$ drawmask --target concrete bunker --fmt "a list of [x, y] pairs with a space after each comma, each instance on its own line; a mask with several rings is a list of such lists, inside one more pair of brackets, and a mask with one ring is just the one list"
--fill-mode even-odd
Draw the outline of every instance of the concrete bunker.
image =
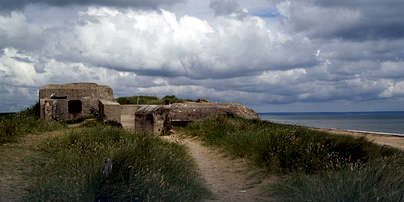
[[120, 105], [121, 111], [120, 118], [121, 116], [121, 123], [123, 127], [129, 130], [135, 130], [136, 127], [135, 122], [135, 115], [136, 111], [143, 105]]
[[202, 121], [207, 119], [212, 116], [219, 115], [231, 116], [236, 117], [236, 116], [248, 119], [255, 119], [259, 118], [256, 112], [242, 105], [234, 103], [210, 103], [206, 102], [198, 103], [190, 102], [188, 103], [176, 103], [169, 106], [169, 116], [172, 125], [177, 126], [183, 126], [191, 122], [198, 121]]
[[100, 99], [99, 102], [99, 114], [101, 115], [102, 119], [108, 121], [108, 120], [115, 121], [121, 123], [121, 105], [118, 103], [114, 101]]
[[54, 119], [59, 120], [71, 120], [97, 113], [106, 121], [110, 120], [120, 122], [125, 129], [136, 131], [138, 133], [150, 133], [156, 135], [168, 135], [170, 129], [172, 125], [176, 125], [181, 126], [191, 122], [204, 120], [212, 116], [216, 115], [237, 116], [248, 119], [257, 119], [259, 118], [256, 112], [242, 105], [233, 103], [210, 103], [205, 100], [199, 100], [199, 102], [176, 103], [172, 104], [168, 102], [167, 105], [121, 105], [115, 101], [112, 89], [107, 86], [98, 85], [94, 83], [70, 83], [72, 84], [59, 85], [51, 84], [41, 88], [39, 94], [41, 119], [48, 120]]
[[135, 116], [135, 128], [136, 132], [141, 133], [151, 133], [154, 135], [158, 136], [163, 135], [167, 135], [171, 127], [170, 122], [171, 124], [168, 114], [169, 116], [169, 109], [161, 105], [145, 105], [143, 106], [142, 106], [136, 111]]
[[52, 119], [63, 120], [71, 120], [87, 116], [99, 111], [99, 100], [106, 100], [114, 102], [113, 93], [111, 87], [98, 85], [94, 83], [72, 83], [70, 84], [62, 85], [52, 84], [42, 87], [39, 92], [40, 108], [40, 115], [42, 119], [48, 120]]

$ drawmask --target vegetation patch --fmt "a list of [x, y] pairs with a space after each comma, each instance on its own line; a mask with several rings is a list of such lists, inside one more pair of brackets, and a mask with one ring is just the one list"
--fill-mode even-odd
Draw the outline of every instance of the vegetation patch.
[[137, 104], [156, 105], [160, 105], [168, 103], [182, 103], [187, 101], [191, 101], [193, 100], [188, 100], [177, 98], [176, 96], [172, 95], [170, 96], [166, 96], [160, 99], [158, 97], [154, 96], [139, 96], [125, 97], [121, 97], [116, 99], [117, 102], [122, 105], [127, 104]]
[[404, 156], [402, 151], [389, 147], [376, 145], [363, 138], [355, 138], [350, 136], [332, 135], [324, 132], [314, 131], [305, 127], [279, 124], [258, 120], [247, 120], [239, 118], [229, 118], [218, 116], [203, 122], [197, 122], [190, 124], [185, 128], [176, 130], [183, 130], [183, 134], [200, 137], [202, 141], [208, 145], [220, 148], [225, 152], [233, 156], [249, 159], [257, 166], [263, 168], [269, 173], [281, 175], [281, 180], [269, 186], [269, 191], [276, 201], [404, 201]]
[[363, 138], [356, 138], [348, 136], [330, 135], [324, 132], [314, 131], [304, 127], [278, 124], [259, 120], [247, 120], [239, 118], [228, 118], [221, 116], [217, 116], [203, 122], [197, 122], [190, 124], [184, 129], [186, 134], [193, 136], [199, 136], [206, 144], [223, 148], [227, 152], [238, 157], [247, 158], [251, 160], [257, 165], [265, 168], [269, 171], [285, 174], [292, 172], [299, 172], [308, 174], [312, 174], [324, 170], [339, 169], [349, 164], [363, 163], [376, 158], [393, 155], [397, 150], [391, 148], [379, 146], [368, 141]]
[[18, 141], [19, 138], [27, 134], [36, 134], [49, 131], [57, 130], [66, 126], [56, 121], [48, 121], [40, 120], [39, 113], [39, 102], [31, 107], [23, 111], [14, 114], [10, 114], [2, 116], [0, 116], [0, 145], [3, 144]]
[[268, 189], [273, 197], [280, 201], [361, 201], [365, 202], [370, 201], [404, 201], [404, 159], [402, 155], [372, 161], [366, 164], [359, 165], [355, 165], [351, 167], [346, 167], [340, 170], [332, 172], [321, 172], [320, 174], [312, 176], [306, 175], [301, 175], [289, 176], [270, 185]]
[[[42, 201], [196, 201], [201, 200], [204, 195], [208, 194], [207, 190], [202, 184], [192, 159], [186, 152], [185, 147], [177, 144], [164, 142], [157, 137], [146, 134], [132, 134], [120, 128], [102, 125], [94, 121], [92, 127], [88, 126], [74, 129], [67, 135], [50, 139], [40, 145], [39, 150], [47, 155], [46, 161], [40, 161], [34, 174], [36, 180], [30, 190], [30, 196], [27, 200]], [[112, 162], [112, 168], [105, 170], [105, 162]]]

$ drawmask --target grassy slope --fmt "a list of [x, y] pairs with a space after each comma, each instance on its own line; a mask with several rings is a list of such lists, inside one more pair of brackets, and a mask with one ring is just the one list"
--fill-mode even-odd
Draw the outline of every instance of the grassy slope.
[[[70, 134], [56, 138], [50, 139], [41, 145], [39, 151], [46, 153], [48, 161], [38, 163], [38, 168], [36, 174], [38, 181], [31, 187], [29, 200], [52, 201], [146, 201], [198, 201], [208, 193], [207, 189], [203, 186], [197, 173], [193, 161], [188, 155], [184, 147], [179, 145], [162, 141], [158, 138], [146, 134], [136, 135], [119, 128], [95, 124], [89, 126], [72, 130]], [[105, 158], [112, 158], [113, 165], [111, 174], [107, 177], [102, 174]]]
[[5, 143], [16, 142], [21, 137], [25, 135], [30, 133], [32, 134], [36, 134], [48, 131], [57, 130], [66, 126], [58, 122], [54, 121], [45, 121], [39, 119], [39, 102], [37, 104], [21, 112], [14, 114], [5, 115], [0, 117], [0, 145]]
[[[369, 199], [379, 199], [399, 201], [403, 199], [404, 187], [404, 175], [403, 154], [398, 150], [373, 144], [362, 138], [355, 138], [348, 136], [339, 136], [311, 130], [307, 128], [295, 126], [276, 124], [264, 121], [233, 118], [215, 117], [206, 121], [191, 124], [184, 129], [184, 133], [193, 136], [199, 136], [206, 144], [221, 148], [226, 152], [234, 156], [250, 159], [254, 164], [272, 173], [278, 173], [284, 176], [282, 180], [270, 186], [271, 193], [280, 201], [300, 201], [304, 200], [329, 201], [335, 196], [329, 193], [334, 192], [340, 196], [339, 201], [365, 201]], [[394, 165], [385, 167], [389, 164]]]
[[[28, 155], [23, 156], [24, 160], [8, 162], [7, 167], [17, 166], [21, 162], [30, 168], [23, 168], [24, 172], [17, 172], [21, 178], [31, 179], [29, 188], [23, 188], [29, 192], [25, 200], [34, 201], [198, 201], [210, 194], [201, 181], [200, 177], [196, 171], [195, 164], [183, 146], [162, 141], [156, 137], [145, 134], [136, 134], [130, 133], [118, 127], [110, 127], [111, 123], [106, 125], [96, 122], [84, 123], [82, 128], [67, 129], [65, 123], [39, 120], [39, 105], [37, 104], [27, 110], [14, 114], [0, 116], [0, 145], [5, 143], [16, 142], [27, 134], [37, 134], [38, 140], [35, 144], [42, 141], [42, 136], [47, 140], [38, 146], [18, 146], [23, 143], [9, 144], [22, 150], [26, 149], [29, 154], [37, 154], [27, 159]], [[105, 157], [112, 159], [113, 165], [111, 173], [107, 176], [102, 175]], [[58, 137], [48, 138], [43, 132], [58, 130]], [[15, 158], [22, 156], [16, 154]], [[17, 180], [19, 176], [14, 176]]]

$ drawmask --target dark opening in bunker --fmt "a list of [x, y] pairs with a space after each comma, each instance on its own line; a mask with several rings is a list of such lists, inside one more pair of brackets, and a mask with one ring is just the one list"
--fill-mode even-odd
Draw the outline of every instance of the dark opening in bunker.
[[154, 119], [153, 114], [147, 114], [145, 118], [146, 122], [149, 123], [153, 124], [154, 123]]
[[69, 113], [74, 115], [74, 117], [82, 112], [82, 102], [79, 100], [71, 100], [69, 101], [68, 102], [68, 111]]

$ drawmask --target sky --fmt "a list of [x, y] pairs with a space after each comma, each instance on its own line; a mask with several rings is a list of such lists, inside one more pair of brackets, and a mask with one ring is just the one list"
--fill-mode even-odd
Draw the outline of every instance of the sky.
[[49, 84], [62, 84], [76, 82], [93, 82], [112, 87], [115, 96], [152, 95], [160, 97], [170, 95], [190, 99], [204, 98], [214, 102], [234, 102], [246, 105], [259, 112], [388, 111], [404, 111], [404, 19], [404, 1], [399, 0], [225, 0], [24, 0], [0, 0], [0, 112], [12, 112], [24, 109], [37, 102], [39, 87]]

